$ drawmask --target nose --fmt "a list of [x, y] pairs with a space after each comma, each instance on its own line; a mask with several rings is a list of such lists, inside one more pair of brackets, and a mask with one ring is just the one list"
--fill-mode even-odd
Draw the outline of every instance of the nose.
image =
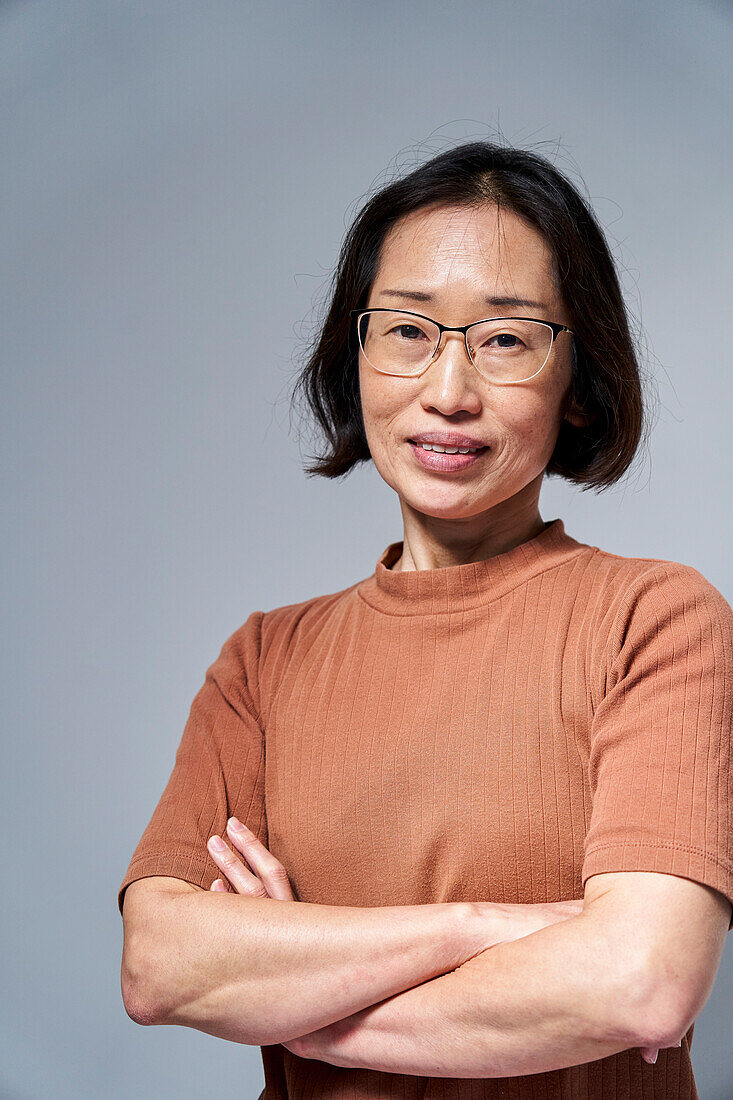
[[425, 374], [434, 376], [439, 373], [446, 376], [446, 382], [452, 382], [462, 376], [475, 380], [479, 377], [475, 367], [468, 353], [464, 333], [453, 331], [443, 331], [439, 342]]
[[456, 331], [444, 330], [441, 334], [441, 336], [431, 362], [431, 367], [437, 359], [444, 357], [452, 341], [454, 346], [452, 354], [467, 361], [469, 365], [473, 367], [472, 363], [466, 349], [466, 341], [463, 333]]
[[481, 402], [481, 380], [467, 352], [464, 336], [459, 332], [444, 332], [428, 367], [421, 377], [423, 386], [421, 397], [424, 404], [431, 405], [447, 415], [461, 408], [476, 410]]

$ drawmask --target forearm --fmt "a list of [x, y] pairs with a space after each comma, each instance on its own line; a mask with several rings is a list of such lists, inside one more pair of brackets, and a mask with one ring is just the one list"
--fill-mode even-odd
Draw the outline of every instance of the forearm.
[[451, 973], [436, 978], [364, 1010], [313, 1035], [304, 1036], [294, 1048], [298, 1054], [339, 1065], [422, 1076], [469, 1078], [491, 1078], [539, 1073], [588, 1062], [643, 1044], [637, 1030], [648, 992], [641, 981], [635, 983], [621, 952], [611, 950], [599, 924], [584, 913], [523, 937], [485, 950]]
[[282, 1042], [326, 1026], [395, 994], [448, 972], [484, 948], [487, 941], [486, 923], [480, 926], [471, 907], [460, 903], [383, 907], [342, 907], [194, 891], [161, 895], [147, 915], [147, 946], [138, 948], [134, 970], [147, 990], [148, 1022], [187, 1025], [231, 1041], [259, 1045]]

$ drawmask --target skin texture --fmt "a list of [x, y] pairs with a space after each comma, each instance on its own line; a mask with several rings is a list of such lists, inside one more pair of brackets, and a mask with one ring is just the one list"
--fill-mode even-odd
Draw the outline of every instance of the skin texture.
[[122, 996], [129, 1016], [138, 1023], [185, 1025], [231, 1041], [260, 1046], [286, 1042], [347, 1017], [390, 996], [454, 969], [501, 936], [500, 922], [489, 906], [481, 915], [472, 903], [376, 907], [333, 906], [294, 901], [259, 891], [244, 897], [232, 892], [217, 896], [195, 885], [164, 876], [153, 876], [132, 882], [126, 892], [123, 909], [124, 943], [121, 973]]
[[226, 830], [231, 846], [217, 852], [212, 836], [208, 843], [210, 854], [236, 892], [211, 891], [173, 877], [152, 876], [133, 881], [126, 891], [123, 908], [124, 942], [121, 976], [123, 998], [129, 1017], [141, 1024], [174, 1024], [189, 1026], [231, 1041], [255, 1045], [284, 1044], [454, 969], [489, 947], [573, 916], [583, 908], [579, 901], [522, 905], [464, 902], [359, 908], [295, 902], [286, 869], [248, 829], [237, 833], [232, 819]]
[[[404, 525], [404, 551], [394, 570], [435, 568], [481, 560], [510, 549], [541, 531], [543, 523], [537, 507], [544, 470], [551, 457], [563, 417], [575, 425], [587, 423], [587, 416], [567, 403], [571, 374], [571, 335], [561, 332], [542, 371], [530, 381], [511, 385], [494, 385], [479, 375], [468, 357], [460, 334], [447, 333], [431, 366], [418, 378], [393, 377], [375, 371], [360, 352], [359, 381], [364, 425], [373, 460], [382, 478], [398, 494]], [[388, 306], [419, 312], [447, 325], [463, 325], [492, 316], [526, 316], [573, 326], [555, 282], [551, 253], [535, 230], [515, 215], [487, 204], [477, 209], [441, 207], [424, 208], [400, 220], [384, 241], [380, 265], [365, 308]], [[450, 473], [425, 470], [418, 464], [406, 440], [421, 431], [457, 429], [491, 447], [491, 451], [469, 469]], [[489, 305], [486, 296], [507, 296], [538, 301], [543, 307]], [[384, 294], [393, 289], [422, 291], [432, 295], [430, 302]]]
[[[424, 983], [313, 1032], [282, 1043], [295, 1054], [339, 1066], [449, 1077], [493, 1077], [544, 1071], [578, 1063], [580, 1050], [587, 1061], [615, 1053], [636, 1043], [621, 1029], [612, 1035], [613, 1012], [608, 997], [635, 1002], [626, 972], [619, 972], [620, 983], [615, 989], [610, 980], [607, 952], [598, 952], [598, 939], [616, 930], [623, 957], [631, 957], [638, 935], [633, 915], [624, 929], [612, 907], [624, 891], [612, 892], [615, 878], [627, 883], [630, 876], [596, 875], [589, 882], [595, 889], [585, 900], [545, 905], [480, 905], [504, 919], [493, 949], [487, 948], [452, 973]], [[233, 817], [226, 828], [231, 847], [220, 853], [209, 841], [210, 853], [235, 891], [249, 897], [292, 897], [285, 868], [249, 830]], [[700, 907], [698, 926], [705, 924], [705, 907], [720, 907], [721, 897], [701, 885], [663, 875], [650, 875], [652, 890], [680, 884], [693, 890], [692, 902]], [[539, 939], [531, 934], [565, 921], [571, 935]], [[655, 1063], [659, 1048], [642, 1047], [644, 1061]], [[514, 956], [505, 949], [524, 937], [525, 950]], [[635, 1004], [643, 1004], [651, 992], [640, 983]], [[226, 893], [223, 877], [212, 882], [211, 892]], [[551, 1012], [552, 993], [562, 989], [563, 1001]], [[656, 900], [663, 905], [676, 899], [660, 892]], [[586, 913], [585, 927], [569, 919]], [[487, 978], [491, 979], [491, 997], [487, 996]], [[667, 1044], [680, 1047], [682, 1037]], [[603, 898], [610, 900], [610, 907], [604, 909]], [[584, 957], [588, 966], [577, 965]]]

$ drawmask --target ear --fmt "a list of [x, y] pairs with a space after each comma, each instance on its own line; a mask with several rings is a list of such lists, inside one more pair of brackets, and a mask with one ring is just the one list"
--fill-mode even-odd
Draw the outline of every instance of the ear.
[[564, 399], [563, 419], [568, 421], [572, 425], [576, 427], [584, 427], [592, 423], [596, 418], [597, 413], [587, 413], [577, 401], [572, 396], [572, 387], [568, 387]]
[[566, 412], [563, 418], [576, 427], [585, 427], [592, 423], [596, 417], [596, 413], [590, 414], [586, 413], [573, 404]]

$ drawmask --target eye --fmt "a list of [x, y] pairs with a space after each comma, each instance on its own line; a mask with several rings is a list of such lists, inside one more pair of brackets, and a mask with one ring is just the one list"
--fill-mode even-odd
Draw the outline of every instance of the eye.
[[425, 335], [417, 326], [409, 323], [402, 323], [389, 330], [391, 334], [398, 333], [402, 339], [413, 340]]
[[515, 343], [504, 343], [502, 342], [495, 345], [495, 347], [512, 349], [523, 343], [518, 336], [509, 332], [501, 332], [491, 337], [486, 343], [490, 345], [492, 340], [502, 341], [506, 340], [511, 341], [515, 341]]
[[471, 352], [476, 353], [496, 353], [504, 351], [522, 352], [532, 345], [531, 334], [528, 341], [523, 339], [517, 332], [513, 332], [507, 329], [503, 329], [499, 331], [478, 333], [476, 341], [470, 342]]

